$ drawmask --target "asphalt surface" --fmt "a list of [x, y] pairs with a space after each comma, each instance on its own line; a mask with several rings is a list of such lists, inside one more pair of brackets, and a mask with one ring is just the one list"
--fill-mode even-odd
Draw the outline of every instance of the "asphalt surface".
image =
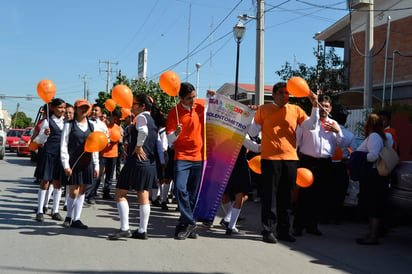
[[[0, 273], [412, 273], [412, 226], [404, 224], [394, 227], [378, 246], [359, 246], [354, 240], [367, 232], [367, 224], [349, 219], [338, 225], [320, 225], [323, 236], [303, 235], [294, 243], [267, 244], [261, 241], [259, 218], [260, 203], [246, 202], [241, 214], [244, 219], [238, 226], [246, 235], [225, 237], [225, 230], [218, 224], [221, 219], [219, 212], [211, 229], [199, 223], [198, 231], [200, 235], [199, 239], [174, 240], [173, 235], [178, 216], [174, 204], [168, 212], [152, 206], [147, 240], [127, 239], [119, 241], [109, 241], [106, 236], [119, 228], [119, 221], [115, 201], [97, 199], [97, 204], [83, 208], [82, 221], [90, 227], [86, 230], [62, 227], [62, 222], [56, 222], [47, 214], [43, 223], [34, 221], [37, 196], [38, 185], [33, 183], [34, 164], [27, 158], [8, 153], [0, 163]], [[136, 230], [138, 223], [138, 207], [135, 196], [129, 195], [131, 228]], [[63, 217], [65, 212], [61, 210]]]

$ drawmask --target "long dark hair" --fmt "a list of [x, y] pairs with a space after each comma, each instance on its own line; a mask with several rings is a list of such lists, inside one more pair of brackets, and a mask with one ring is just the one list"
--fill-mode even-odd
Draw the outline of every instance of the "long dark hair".
[[376, 114], [370, 114], [366, 122], [364, 127], [365, 137], [367, 137], [373, 132], [374, 132], [380, 135], [383, 140], [386, 141], [386, 136], [384, 132], [383, 122], [380, 116]]

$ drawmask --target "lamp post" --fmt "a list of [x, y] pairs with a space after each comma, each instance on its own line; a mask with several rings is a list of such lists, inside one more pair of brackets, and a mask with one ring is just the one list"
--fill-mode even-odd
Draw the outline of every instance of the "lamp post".
[[195, 65], [197, 70], [196, 79], [196, 93], [199, 94], [199, 70], [201, 66], [201, 64], [200, 63], [196, 63]]
[[235, 40], [237, 44], [237, 50], [236, 69], [236, 74], [235, 87], [235, 91], [234, 100], [237, 100], [238, 84], [239, 63], [239, 58], [240, 44], [242, 40], [246, 29], [244, 25], [239, 21], [235, 26], [233, 29], [233, 32]]

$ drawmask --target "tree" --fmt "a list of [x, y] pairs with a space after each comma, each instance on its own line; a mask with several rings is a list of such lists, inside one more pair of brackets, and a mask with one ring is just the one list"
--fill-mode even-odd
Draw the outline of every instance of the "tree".
[[[342, 59], [336, 53], [334, 48], [330, 48], [324, 53], [322, 46], [319, 51], [319, 56], [317, 66], [308, 66], [302, 63], [298, 63], [297, 69], [293, 69], [289, 62], [285, 62], [281, 69], [275, 72], [284, 82], [294, 76], [298, 76], [304, 78], [312, 91], [317, 91], [318, 94], [326, 94], [333, 97], [332, 114], [342, 111], [346, 111], [346, 107], [338, 102], [339, 94], [343, 92], [348, 87], [344, 78], [345, 65]], [[310, 101], [306, 98], [290, 98], [290, 102], [300, 105], [306, 112], [310, 113], [311, 106]], [[317, 50], [314, 49], [314, 54], [317, 59]]]
[[27, 115], [23, 112], [17, 112], [12, 115], [12, 120], [11, 125], [13, 128], [24, 129], [24, 128], [32, 126], [33, 124], [32, 118], [25, 116]]
[[[162, 112], [167, 114], [172, 107], [175, 106], [174, 98], [170, 96], [163, 92], [158, 83], [151, 81], [147, 82], [145, 79], [141, 78], [137, 80], [130, 80], [125, 76], [120, 73], [116, 76], [116, 80], [113, 84], [113, 87], [119, 84], [122, 84], [130, 87], [134, 96], [138, 94], [144, 93], [152, 97], [156, 102]], [[110, 98], [111, 98], [111, 94], [107, 94], [105, 91], [99, 92], [98, 97], [95, 102], [104, 106], [105, 101]]]

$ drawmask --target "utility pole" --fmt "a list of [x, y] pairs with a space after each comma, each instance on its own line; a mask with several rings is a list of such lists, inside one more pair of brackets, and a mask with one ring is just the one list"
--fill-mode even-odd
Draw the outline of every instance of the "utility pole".
[[366, 14], [366, 18], [365, 41], [365, 55], [364, 78], [364, 99], [363, 108], [371, 108], [372, 106], [373, 79], [373, 62], [374, 28], [374, 5], [373, 0], [371, 0], [368, 6], [368, 11]]
[[99, 72], [107, 72], [107, 76], [106, 91], [109, 95], [110, 87], [110, 75], [113, 71], [111, 69], [111, 64], [118, 65], [118, 62], [111, 62], [110, 60], [106, 61], [100, 61], [99, 59], [99, 64], [102, 63], [107, 64], [107, 70], [100, 70], [99, 68]]
[[89, 95], [88, 80], [91, 79], [91, 78], [86, 75], [80, 76], [79, 74], [79, 78], [82, 79], [83, 79], [84, 83], [84, 98], [87, 100], [89, 100]]
[[257, 10], [256, 21], [257, 25], [256, 32], [256, 56], [255, 79], [255, 105], [264, 105], [264, 9], [265, 5], [264, 4], [264, 0], [257, 0]]
[[16, 124], [19, 108], [20, 104], [18, 102], [17, 104], [16, 111], [14, 119], [14, 124], [13, 128], [17, 127], [16, 126]]

